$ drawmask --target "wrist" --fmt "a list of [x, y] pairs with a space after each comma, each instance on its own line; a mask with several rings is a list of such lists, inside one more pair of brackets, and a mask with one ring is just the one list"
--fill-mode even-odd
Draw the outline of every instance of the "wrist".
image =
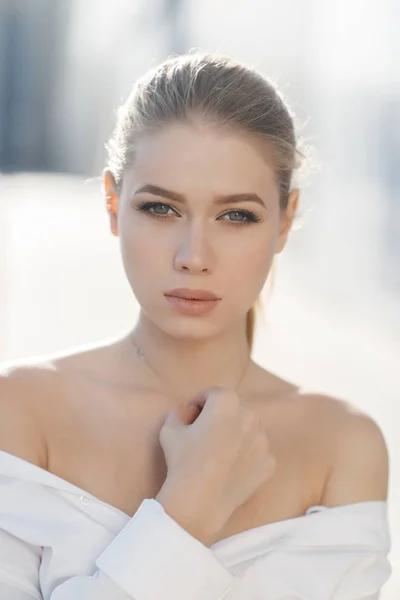
[[191, 494], [179, 487], [169, 484], [163, 486], [155, 498], [163, 507], [167, 515], [170, 517], [191, 535], [208, 547], [212, 544], [221, 526], [213, 523], [210, 517], [211, 513], [210, 510], [206, 511], [199, 494], [195, 495], [192, 490]]

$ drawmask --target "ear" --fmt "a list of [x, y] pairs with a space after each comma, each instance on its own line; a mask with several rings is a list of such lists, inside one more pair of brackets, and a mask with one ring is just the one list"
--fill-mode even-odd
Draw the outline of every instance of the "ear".
[[280, 231], [278, 239], [275, 254], [280, 253], [284, 248], [286, 244], [289, 232], [292, 226], [293, 222], [295, 216], [297, 211], [300, 193], [300, 190], [296, 188], [289, 193], [288, 202], [286, 209], [282, 212], [280, 220]]
[[106, 207], [109, 214], [110, 220], [110, 228], [113, 235], [118, 236], [118, 220], [117, 220], [119, 196], [115, 179], [113, 173], [108, 169], [103, 170], [103, 192], [106, 202]]

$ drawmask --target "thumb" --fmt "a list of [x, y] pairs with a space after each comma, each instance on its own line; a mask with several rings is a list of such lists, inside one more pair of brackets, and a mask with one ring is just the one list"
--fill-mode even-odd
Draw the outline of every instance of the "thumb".
[[168, 413], [165, 421], [165, 425], [171, 428], [175, 429], [189, 425], [193, 423], [199, 415], [201, 409], [196, 405], [191, 403], [191, 404], [176, 407]]

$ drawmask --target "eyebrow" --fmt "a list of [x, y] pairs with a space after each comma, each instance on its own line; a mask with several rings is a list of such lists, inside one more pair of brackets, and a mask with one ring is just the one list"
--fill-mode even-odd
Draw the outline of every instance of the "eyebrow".
[[[136, 190], [134, 195], [141, 193], [147, 193], [168, 199], [172, 201], [185, 204], [186, 203], [186, 199], [184, 195], [150, 184], [146, 184]], [[236, 194], [217, 196], [213, 202], [217, 205], [221, 205], [242, 202], [256, 202], [265, 208], [265, 204], [257, 194], [253, 193], [244, 193], [240, 194]]]

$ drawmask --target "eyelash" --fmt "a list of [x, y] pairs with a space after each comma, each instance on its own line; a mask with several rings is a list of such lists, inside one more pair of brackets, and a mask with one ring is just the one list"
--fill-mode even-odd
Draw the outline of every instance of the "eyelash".
[[[137, 206], [136, 209], [143, 212], [146, 212], [157, 218], [164, 219], [171, 216], [170, 214], [166, 214], [162, 215], [151, 212], [150, 213], [150, 209], [159, 206], [167, 207], [172, 210], [177, 214], [175, 210], [168, 204], [160, 202], [141, 201]], [[245, 216], [247, 220], [239, 221], [231, 221], [227, 219], [227, 221], [235, 225], [246, 225], [252, 223], [257, 223], [261, 222], [261, 218], [258, 215], [251, 211], [240, 209], [242, 210], [231, 210], [221, 215], [221, 217], [231, 213], [238, 213]]]

